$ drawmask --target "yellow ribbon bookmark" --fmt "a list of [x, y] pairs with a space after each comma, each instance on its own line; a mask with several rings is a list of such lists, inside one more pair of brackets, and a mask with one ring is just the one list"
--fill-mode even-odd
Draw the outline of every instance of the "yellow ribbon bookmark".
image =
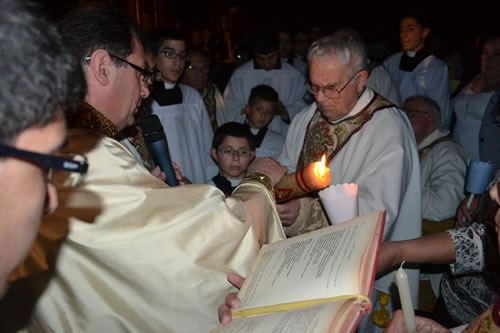
[[248, 309], [238, 310], [233, 311], [232, 314], [233, 317], [247, 317], [264, 314], [275, 312], [283, 312], [315, 305], [329, 303], [336, 301], [349, 299], [354, 298], [360, 299], [365, 303], [369, 303], [371, 302], [369, 298], [365, 296], [361, 295], [347, 295], [335, 297], [319, 299], [287, 303]]

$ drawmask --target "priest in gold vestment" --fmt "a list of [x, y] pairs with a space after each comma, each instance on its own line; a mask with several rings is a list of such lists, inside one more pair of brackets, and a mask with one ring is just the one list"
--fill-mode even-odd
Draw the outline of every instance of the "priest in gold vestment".
[[[69, 144], [67, 150], [83, 154], [88, 159], [89, 170], [81, 185], [74, 187], [59, 187], [59, 208], [49, 217], [43, 220], [39, 235], [27, 261], [16, 273], [11, 295], [3, 305], [0, 331], [8, 331], [2, 326], [13, 325], [15, 315], [27, 313], [25, 301], [32, 297], [38, 298], [27, 324], [29, 332], [205, 332], [218, 323], [217, 308], [227, 293], [235, 289], [225, 280], [228, 271], [246, 275], [262, 244], [285, 238], [276, 210], [272, 188], [287, 170], [272, 159], [257, 159], [249, 168], [250, 173], [229, 198], [216, 188], [206, 185], [188, 185], [171, 188], [150, 173], [119, 140], [119, 132], [132, 123], [141, 99], [149, 96], [147, 63], [140, 38], [129, 25], [113, 13], [97, 9], [84, 9], [64, 19], [59, 28], [70, 45], [74, 42], [83, 48], [73, 47], [81, 60], [88, 87], [85, 103], [77, 117], [69, 122], [74, 128], [68, 132]], [[86, 47], [87, 27], [103, 27], [95, 36], [102, 39], [97, 45]], [[123, 54], [116, 54], [114, 40], [119, 30]], [[79, 181], [75, 175], [70, 175], [65, 184]], [[105, 34], [110, 28], [114, 34]]]

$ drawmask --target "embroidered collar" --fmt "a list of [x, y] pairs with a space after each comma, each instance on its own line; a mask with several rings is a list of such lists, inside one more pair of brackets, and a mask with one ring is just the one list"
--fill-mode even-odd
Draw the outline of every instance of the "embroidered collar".
[[317, 110], [311, 119], [307, 127], [302, 150], [298, 158], [297, 171], [315, 161], [319, 161], [322, 155], [326, 153], [327, 165], [347, 143], [351, 137], [359, 131], [366, 123], [372, 119], [374, 113], [394, 106], [393, 104], [377, 94], [373, 94], [371, 100], [361, 110], [337, 123], [332, 124]]
[[79, 111], [73, 114], [68, 117], [68, 127], [73, 128], [84, 128], [89, 129], [114, 139], [120, 140], [120, 135], [115, 125], [107, 118], [103, 114], [97, 110], [92, 106], [84, 102], [80, 107]]

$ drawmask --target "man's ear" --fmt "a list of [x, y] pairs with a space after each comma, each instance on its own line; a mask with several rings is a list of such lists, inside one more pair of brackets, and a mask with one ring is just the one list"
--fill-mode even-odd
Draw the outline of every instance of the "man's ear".
[[110, 78], [111, 72], [115, 69], [111, 58], [105, 50], [99, 49], [92, 53], [89, 66], [93, 76], [101, 85], [105, 86], [110, 83]]
[[359, 71], [358, 77], [356, 81], [356, 88], [358, 92], [362, 92], [366, 84], [368, 76], [368, 71], [364, 70], [360, 72]]
[[247, 104], [244, 109], [244, 114], [249, 115], [250, 111], [250, 108], [248, 104]]

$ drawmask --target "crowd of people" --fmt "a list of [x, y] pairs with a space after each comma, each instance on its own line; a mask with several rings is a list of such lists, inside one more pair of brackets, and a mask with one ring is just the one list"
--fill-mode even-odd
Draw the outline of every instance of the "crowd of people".
[[[450, 264], [450, 270], [436, 276], [438, 302], [433, 312], [417, 318], [417, 331], [445, 331], [458, 325], [469, 332], [500, 331], [498, 292], [499, 231], [500, 149], [500, 33], [484, 32], [479, 73], [452, 98], [453, 81], [446, 60], [435, 55], [426, 43], [433, 29], [419, 11], [403, 14], [400, 21], [401, 51], [380, 62], [370, 59], [360, 32], [347, 27], [328, 33], [314, 27], [311, 34], [280, 28], [257, 32], [246, 48], [228, 42], [224, 60], [236, 66], [223, 86], [213, 78], [214, 56], [206, 45], [191, 45], [180, 31], [163, 30], [147, 36], [125, 16], [106, 6], [87, 6], [70, 12], [56, 25], [48, 21], [30, 1], [0, 0], [0, 26], [2, 82], [0, 146], [0, 206], [5, 214], [0, 225], [0, 291], [0, 331], [69, 332], [87, 331], [176, 332], [207, 332], [219, 322], [227, 325], [238, 302], [234, 286], [240, 288], [261, 246], [331, 225], [315, 193], [276, 204], [274, 187], [284, 175], [299, 170], [324, 156], [331, 171], [331, 184], [358, 183], [360, 216], [376, 210], [386, 210], [383, 240], [370, 302], [376, 307], [382, 295], [389, 294], [388, 309], [395, 314], [391, 323], [380, 324], [367, 315], [360, 321], [357, 332], [405, 331], [394, 286], [394, 267], [405, 261], [413, 265], [408, 272], [414, 307], [418, 309], [420, 264]], [[144, 132], [141, 121], [152, 114], [158, 116], [166, 141], [178, 186], [170, 187]], [[472, 159], [492, 163], [494, 172], [486, 193], [467, 202], [465, 184], [468, 167]]]

